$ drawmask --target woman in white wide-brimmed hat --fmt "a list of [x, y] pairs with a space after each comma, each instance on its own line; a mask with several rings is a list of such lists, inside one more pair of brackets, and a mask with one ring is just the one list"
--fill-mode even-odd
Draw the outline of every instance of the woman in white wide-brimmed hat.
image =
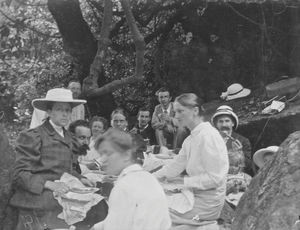
[[68, 185], [64, 183], [55, 181], [60, 179], [63, 173], [69, 173], [79, 178], [85, 185], [92, 185], [87, 179], [83, 178], [75, 172], [72, 167], [74, 152], [76, 150], [70, 133], [64, 128], [69, 122], [71, 114], [72, 108], [86, 102], [85, 100], [78, 100], [73, 99], [71, 91], [63, 88], [56, 88], [48, 91], [45, 98], [32, 100], [33, 107], [48, 113], [48, 117], [44, 123], [38, 127], [21, 132], [16, 142], [16, 161], [13, 182], [15, 192], [10, 201], [11, 205], [18, 209], [19, 217], [16, 230], [23, 230], [30, 218], [31, 224], [32, 229], [40, 229], [40, 226], [51, 229], [56, 228], [64, 228], [68, 225], [62, 220], [56, 217], [62, 211], [60, 206], [54, 198], [53, 193], [63, 194], [69, 191]]
[[253, 156], [253, 160], [256, 165], [260, 168], [261, 168], [268, 162], [272, 159], [277, 152], [279, 148], [278, 146], [268, 146], [270, 147], [260, 149], [255, 152]]

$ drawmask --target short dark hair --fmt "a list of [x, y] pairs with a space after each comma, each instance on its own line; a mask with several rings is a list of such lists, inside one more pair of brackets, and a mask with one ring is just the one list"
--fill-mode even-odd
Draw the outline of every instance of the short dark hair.
[[151, 110], [149, 108], [145, 107], [140, 107], [142, 108], [139, 108], [137, 116], [138, 117], [141, 111], [145, 111], [149, 112], [150, 117], [151, 115]]
[[162, 87], [156, 91], [155, 95], [158, 96], [160, 92], [168, 92], [171, 96], [171, 93], [169, 89], [165, 87]]
[[111, 121], [112, 119], [115, 114], [122, 114], [125, 118], [127, 121], [127, 115], [124, 109], [120, 107], [116, 108], [116, 109], [112, 111], [111, 116]]
[[90, 129], [89, 123], [87, 121], [83, 120], [78, 120], [74, 121], [70, 124], [68, 129], [71, 133], [75, 134], [76, 128], [79, 127], [85, 127], [89, 129]]
[[108, 123], [107, 119], [103, 118], [105, 117], [97, 116], [93, 116], [91, 120], [90, 121], [90, 128], [92, 128], [93, 123], [97, 121], [102, 122], [104, 130], [107, 130], [108, 128]]
[[96, 138], [94, 147], [97, 151], [101, 143], [105, 141], [111, 142], [113, 145], [115, 147], [122, 153], [127, 151], [130, 150], [131, 154], [132, 161], [135, 162], [136, 160], [136, 148], [138, 147], [135, 140], [134, 140], [133, 136], [126, 132], [115, 128], [109, 128], [104, 134], [99, 136]]

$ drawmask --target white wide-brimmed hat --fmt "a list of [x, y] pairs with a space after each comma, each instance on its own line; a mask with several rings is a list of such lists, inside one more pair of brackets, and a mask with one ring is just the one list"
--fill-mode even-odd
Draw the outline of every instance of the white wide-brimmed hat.
[[278, 151], [279, 147], [277, 146], [268, 146], [270, 147], [259, 149], [261, 150], [257, 150], [253, 156], [253, 160], [256, 165], [260, 168], [264, 165], [264, 158], [263, 160], [265, 153], [269, 152], [274, 153], [276, 153]]
[[44, 111], [47, 111], [48, 108], [47, 105], [49, 102], [63, 102], [70, 103], [71, 107], [73, 108], [81, 104], [87, 103], [86, 102], [86, 100], [74, 99], [73, 100], [73, 96], [71, 90], [62, 88], [55, 88], [48, 91], [45, 98], [35, 99], [32, 102], [32, 106], [37, 109]]
[[233, 122], [235, 123], [234, 128], [237, 129], [238, 125], [238, 116], [234, 113], [232, 108], [231, 107], [226, 105], [221, 105], [223, 106], [218, 107], [215, 113], [212, 117], [211, 119], [212, 125], [213, 123], [216, 127], [216, 121], [217, 117], [221, 116], [222, 115], [227, 115], [233, 118]]
[[238, 83], [235, 83], [231, 85], [227, 88], [227, 91], [222, 93], [221, 98], [226, 100], [227, 101], [239, 98], [242, 98], [248, 96], [251, 92], [251, 90], [243, 87], [242, 85]]

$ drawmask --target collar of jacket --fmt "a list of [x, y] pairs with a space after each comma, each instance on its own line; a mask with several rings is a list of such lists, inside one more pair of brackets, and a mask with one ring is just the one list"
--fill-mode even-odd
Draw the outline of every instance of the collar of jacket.
[[72, 142], [72, 138], [68, 131], [63, 128], [64, 134], [64, 138], [59, 134], [55, 131], [54, 127], [50, 124], [49, 119], [48, 117], [44, 123], [43, 123], [41, 127], [43, 127], [47, 133], [55, 139], [60, 141], [64, 143], [70, 147], [71, 147]]

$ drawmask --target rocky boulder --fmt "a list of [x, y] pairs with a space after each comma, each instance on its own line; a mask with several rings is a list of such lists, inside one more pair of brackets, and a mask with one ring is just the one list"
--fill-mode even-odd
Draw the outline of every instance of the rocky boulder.
[[300, 213], [300, 130], [288, 136], [289, 137], [281, 144], [278, 154], [274, 157], [272, 161], [265, 165], [253, 179], [247, 191], [242, 198], [236, 210], [236, 216], [231, 227], [234, 230], [291, 230], [295, 222], [299, 219]]

